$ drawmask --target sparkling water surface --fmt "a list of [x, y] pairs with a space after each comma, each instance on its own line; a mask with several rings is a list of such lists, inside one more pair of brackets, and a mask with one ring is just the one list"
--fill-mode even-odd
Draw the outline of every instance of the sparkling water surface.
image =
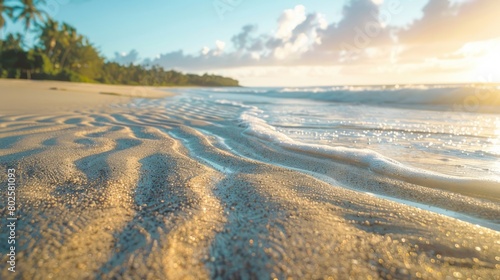
[[[481, 107], [477, 107], [472, 110], [465, 110], [466, 106], [458, 106], [478, 92], [474, 88], [437, 86], [400, 89], [362, 88], [254, 88], [200, 89], [180, 90], [181, 94], [173, 105], [165, 106], [183, 106], [186, 111], [209, 111], [224, 118], [237, 120], [241, 114], [249, 112], [281, 133], [298, 142], [372, 150], [405, 165], [449, 175], [486, 178], [500, 181], [500, 107], [488, 108], [488, 113], [480, 112]], [[498, 88], [488, 89], [488, 94], [500, 95]]]

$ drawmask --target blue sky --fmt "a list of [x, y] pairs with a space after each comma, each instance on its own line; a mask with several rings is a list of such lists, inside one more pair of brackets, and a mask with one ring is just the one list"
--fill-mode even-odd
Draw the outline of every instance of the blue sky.
[[[496, 54], [486, 53], [498, 46], [499, 32], [492, 30], [500, 23], [492, 11], [500, 7], [499, 0], [347, 0], [342, 1], [322, 0], [299, 1], [283, 0], [59, 0], [47, 0], [49, 13], [57, 20], [66, 22], [74, 26], [94, 43], [108, 59], [117, 61], [156, 64], [183, 71], [199, 73], [208, 72], [233, 76], [239, 79], [246, 85], [319, 85], [349, 83], [354, 84], [379, 83], [409, 83], [469, 81], [490, 79], [480, 71], [492, 72], [488, 61], [497, 58]], [[345, 57], [345, 46], [357, 45], [353, 56]], [[15, 24], [9, 24], [7, 31], [22, 30]], [[227, 8], [222, 16], [215, 6]], [[365, 36], [375, 27], [376, 36]], [[479, 53], [483, 59], [482, 65], [477, 64]], [[483, 20], [482, 25], [465, 24]], [[478, 26], [485, 26], [481, 32], [477, 32]]]
[[[198, 52], [202, 47], [213, 45], [216, 40], [229, 41], [232, 36], [239, 31], [242, 26], [249, 24], [257, 24], [261, 31], [271, 31], [276, 28], [276, 23], [279, 16], [284, 10], [303, 4], [303, 1], [276, 0], [231, 0], [235, 2], [241, 2], [220, 16], [215, 6], [217, 1], [211, 0], [72, 0], [54, 0], [48, 2], [52, 5], [57, 5], [56, 9], [49, 9], [49, 13], [58, 21], [66, 22], [76, 27], [83, 34], [89, 37], [101, 50], [104, 55], [111, 58], [115, 52], [127, 52], [133, 49], [138, 50], [142, 57], [153, 57], [161, 53], [178, 50], [183, 50], [188, 53]], [[304, 5], [309, 12], [318, 12], [323, 14], [328, 21], [336, 21], [340, 19], [343, 5], [348, 1], [314, 0]], [[421, 16], [421, 10], [426, 0], [408, 0], [403, 2], [406, 8], [401, 14], [394, 17], [394, 24], [406, 24]], [[19, 26], [11, 25], [8, 30], [22, 30]]]

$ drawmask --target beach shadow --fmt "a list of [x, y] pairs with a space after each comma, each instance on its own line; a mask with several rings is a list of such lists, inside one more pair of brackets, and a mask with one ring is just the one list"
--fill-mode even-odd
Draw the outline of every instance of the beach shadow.
[[[122, 139], [117, 139], [115, 147], [111, 150], [101, 153], [88, 156], [75, 161], [75, 165], [80, 171], [84, 173], [89, 181], [96, 181], [101, 182], [105, 181], [108, 176], [110, 172], [110, 167], [106, 160], [112, 154], [116, 152], [134, 147], [140, 145], [142, 142], [134, 139], [128, 139], [124, 138]], [[83, 138], [79, 141], [85, 141]]]
[[113, 126], [108, 129], [108, 130], [101, 132], [90, 133], [85, 135], [87, 137], [95, 138], [99, 138], [103, 137], [108, 133], [119, 131], [125, 129], [124, 127], [120, 126]]
[[[214, 146], [203, 136], [190, 129], [179, 129], [174, 132], [176, 138], [180, 140], [189, 151], [191, 157], [201, 159], [202, 163], [218, 170], [226, 175], [215, 187], [213, 193], [216, 198], [225, 209], [226, 222], [221, 230], [214, 237], [209, 248], [210, 261], [205, 261], [205, 266], [209, 270], [211, 279], [267, 279], [278, 261], [272, 258], [264, 250], [276, 247], [270, 242], [273, 236], [284, 236], [284, 228], [280, 223], [286, 215], [281, 206], [277, 203], [273, 202], [259, 190], [259, 186], [250, 182], [263, 171], [259, 165], [225, 153]], [[275, 249], [281, 252], [284, 248]]]
[[26, 157], [32, 156], [40, 153], [44, 151], [46, 149], [44, 148], [35, 148], [37, 149], [33, 149], [15, 153], [9, 154], [2, 156], [0, 156], [0, 164], [4, 164], [11, 165], [9, 166], [15, 165]]
[[56, 138], [51, 138], [43, 141], [42, 144], [42, 145], [50, 147], [48, 146], [55, 146], [57, 143], [57, 138], [55, 137]]
[[269, 277], [274, 262], [264, 250], [271, 247], [269, 228], [274, 228], [284, 232], [284, 227], [274, 222], [278, 219], [275, 211], [267, 211], [265, 206], [280, 209], [279, 205], [274, 205], [261, 195], [243, 178], [235, 178], [231, 176], [224, 179], [217, 186], [216, 195], [223, 205], [227, 205], [226, 209], [227, 221], [222, 230], [214, 238], [209, 250], [212, 261], [206, 263], [212, 279], [263, 279]]
[[141, 176], [139, 179], [134, 197], [136, 212], [135, 216], [119, 231], [114, 234], [116, 241], [113, 247], [121, 250], [113, 254], [109, 260], [99, 268], [96, 278], [101, 280], [103, 275], [120, 275], [125, 271], [134, 271], [133, 263], [129, 260], [133, 260], [142, 259], [135, 262], [146, 265], [149, 255], [152, 253], [153, 243], [159, 243], [173, 230], [175, 223], [165, 224], [165, 217], [169, 216], [169, 221], [175, 221], [177, 217], [182, 215], [186, 212], [185, 209], [190, 207], [193, 195], [189, 189], [181, 187], [184, 182], [172, 171], [176, 166], [175, 162], [167, 156], [162, 154], [154, 154], [139, 161], [141, 164]]
[[8, 149], [12, 147], [15, 144], [24, 138], [26, 136], [10, 136], [8, 137], [0, 138], [0, 149]]
[[66, 120], [65, 119], [64, 124], [80, 125], [79, 126], [83, 125], [81, 123], [85, 121], [85, 119], [83, 118], [71, 118]]
[[74, 140], [74, 143], [85, 146], [89, 147], [93, 145], [96, 145], [96, 142], [94, 140], [86, 138], [82, 138]]

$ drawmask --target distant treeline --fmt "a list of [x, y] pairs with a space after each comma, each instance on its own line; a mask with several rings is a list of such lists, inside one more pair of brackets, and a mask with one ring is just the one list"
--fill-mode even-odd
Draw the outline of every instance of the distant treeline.
[[115, 84], [155, 86], [239, 86], [239, 81], [221, 76], [204, 74], [204, 75], [185, 74], [172, 70], [168, 71], [159, 66], [123, 65], [112, 62], [106, 61], [93, 44], [84, 36], [78, 33], [75, 28], [65, 23], [56, 22], [36, 7], [40, 1], [20, 1], [12, 7], [0, 2], [0, 30], [6, 23], [4, 16], [8, 16], [14, 21], [19, 20], [23, 21], [27, 32], [33, 33], [36, 42], [33, 46], [25, 47], [24, 39], [21, 34], [8, 34], [4, 38], [0, 38], [0, 78], [30, 79]]

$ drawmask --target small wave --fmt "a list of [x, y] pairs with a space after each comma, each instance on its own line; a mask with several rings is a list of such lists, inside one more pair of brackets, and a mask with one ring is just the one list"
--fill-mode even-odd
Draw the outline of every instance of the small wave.
[[242, 104], [244, 103], [233, 101], [222, 99], [221, 99], [213, 101], [217, 104], [226, 105], [228, 105], [237, 107], [246, 108], [253, 108], [250, 106], [246, 105]]
[[276, 128], [256, 116], [257, 112], [249, 110], [242, 113], [240, 117], [240, 121], [246, 128], [244, 133], [258, 138], [262, 140], [274, 143], [285, 149], [310, 155], [323, 157], [365, 168], [375, 173], [392, 178], [427, 187], [447, 190], [453, 192], [484, 196], [497, 199], [500, 199], [500, 182], [492, 180], [483, 180], [474, 178], [451, 176], [413, 167], [412, 168], [369, 149], [360, 149], [341, 147], [335, 147], [323, 145], [302, 143], [291, 138], [277, 131]]
[[240, 102], [227, 100], [223, 99], [213, 101], [217, 104], [223, 105], [227, 105], [237, 107], [251, 110], [252, 112], [259, 113], [263, 113], [263, 111], [259, 109], [258, 108], [258, 107], [246, 105]]
[[491, 86], [466, 86], [444, 85], [429, 86], [427, 85], [408, 85], [404, 86], [352, 86], [330, 87], [313, 87], [307, 88], [293, 87], [289, 87], [278, 89], [232, 91], [235, 93], [241, 92], [249, 94], [256, 93], [271, 97], [302, 99], [330, 102], [398, 106], [396, 105], [413, 106], [418, 106], [430, 109], [432, 107], [441, 108], [444, 106], [456, 111], [472, 111], [499, 112], [496, 107], [500, 107], [500, 91], [499, 87]]
[[251, 88], [233, 88], [229, 87], [231, 88], [215, 88], [207, 89], [212, 92], [223, 93], [241, 93], [258, 94], [267, 93], [273, 90], [269, 89], [265, 89]]
[[298, 92], [304, 92], [317, 93], [326, 92], [334, 90], [334, 88], [328, 88], [317, 87], [313, 88], [284, 88], [277, 91], [281, 93]]

